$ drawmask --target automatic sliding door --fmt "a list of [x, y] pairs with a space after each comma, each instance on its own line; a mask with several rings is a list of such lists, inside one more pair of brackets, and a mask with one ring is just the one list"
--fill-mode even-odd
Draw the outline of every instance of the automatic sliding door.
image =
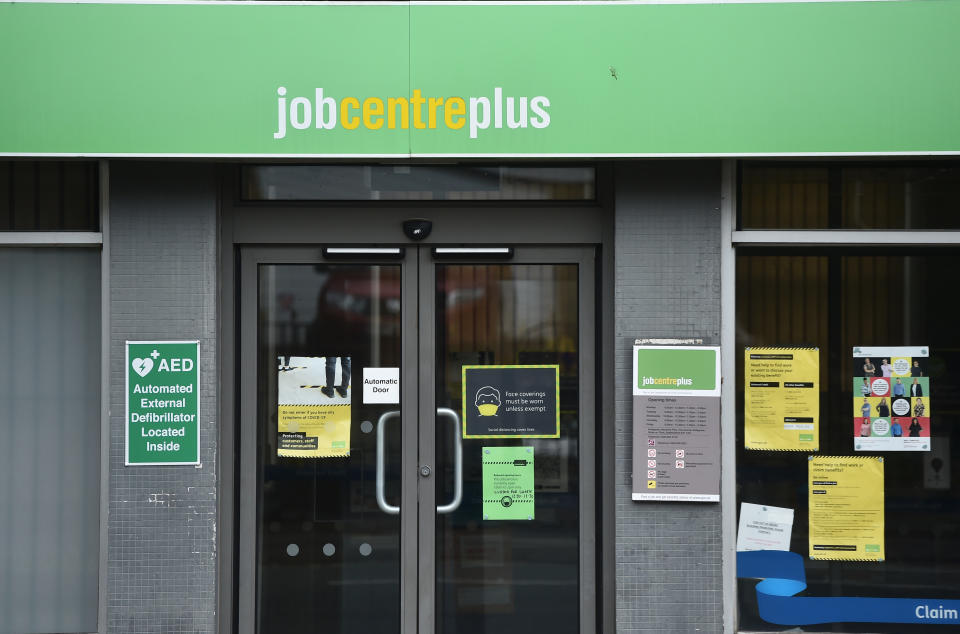
[[[434, 268], [434, 390], [437, 409], [485, 422], [490, 438], [475, 437], [479, 430], [450, 425], [443, 415], [435, 420], [436, 481], [435, 552], [436, 595], [434, 632], [445, 634], [509, 634], [542, 631], [573, 634], [580, 631], [582, 611], [593, 611], [582, 603], [583, 523], [581, 429], [592, 433], [592, 415], [586, 415], [580, 391], [590, 378], [584, 375], [582, 304], [585, 292], [591, 292], [590, 262], [544, 263], [544, 256], [518, 250], [518, 263], [437, 263]], [[522, 420], [528, 431], [513, 434], [507, 428]], [[462, 441], [462, 465], [452, 450]], [[460, 499], [452, 509], [446, 503]]]
[[[256, 474], [257, 593], [257, 630], [260, 634], [310, 632], [370, 634], [400, 632], [400, 516], [378, 507], [377, 476], [378, 450], [385, 470], [380, 498], [393, 507], [400, 507], [401, 425], [399, 402], [364, 403], [362, 384], [364, 368], [399, 368], [401, 364], [401, 264], [268, 264], [258, 265]], [[377, 424], [383, 419], [382, 428], [379, 447]]]

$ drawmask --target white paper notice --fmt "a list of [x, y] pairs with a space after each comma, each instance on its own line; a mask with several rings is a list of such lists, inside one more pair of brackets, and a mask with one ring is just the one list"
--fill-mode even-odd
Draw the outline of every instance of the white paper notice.
[[400, 400], [399, 368], [380, 368], [364, 367], [363, 372], [363, 382], [362, 391], [364, 404], [398, 404]]
[[737, 543], [737, 551], [771, 550], [790, 550], [790, 543], [794, 513], [793, 509], [753, 504], [744, 502], [741, 507]]

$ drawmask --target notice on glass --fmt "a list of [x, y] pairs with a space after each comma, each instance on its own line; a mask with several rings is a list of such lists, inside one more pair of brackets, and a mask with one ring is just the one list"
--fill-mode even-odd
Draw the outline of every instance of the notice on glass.
[[744, 391], [745, 449], [796, 451], [819, 451], [819, 350], [815, 348], [746, 348], [744, 355]]
[[534, 462], [534, 447], [482, 447], [482, 511], [484, 520], [531, 520], [535, 519]]
[[463, 438], [559, 438], [559, 365], [463, 365], [462, 370]]
[[127, 341], [126, 346], [125, 381], [126, 385], [126, 465], [199, 465], [199, 341]]
[[348, 457], [350, 453], [351, 412], [350, 357], [290, 357], [288, 361], [282, 358], [278, 370], [278, 434], [277, 455], [283, 457], [317, 458], [338, 457]]
[[809, 518], [809, 558], [820, 560], [863, 561], [883, 561], [885, 557], [884, 526], [884, 465], [882, 457], [810, 456], [808, 464]]
[[931, 386], [928, 374], [929, 348], [924, 347], [853, 347], [853, 425], [854, 447], [855, 451], [931, 451]]
[[748, 503], [741, 503], [739, 525], [737, 539], [737, 551], [772, 550], [790, 551], [790, 543], [794, 514], [794, 509]]

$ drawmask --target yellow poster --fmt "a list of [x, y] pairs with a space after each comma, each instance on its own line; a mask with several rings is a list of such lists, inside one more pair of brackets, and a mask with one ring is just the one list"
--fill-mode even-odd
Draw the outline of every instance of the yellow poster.
[[744, 429], [745, 449], [801, 451], [819, 451], [819, 350], [815, 348], [746, 348], [744, 355], [744, 415], [745, 425]]
[[277, 455], [283, 457], [320, 458], [333, 457], [349, 457], [350, 451], [351, 409], [350, 357], [291, 357], [282, 360], [278, 369], [278, 424]]
[[808, 474], [809, 508], [809, 558], [820, 560], [881, 561], [885, 560], [884, 523], [884, 465], [882, 457], [810, 456]]

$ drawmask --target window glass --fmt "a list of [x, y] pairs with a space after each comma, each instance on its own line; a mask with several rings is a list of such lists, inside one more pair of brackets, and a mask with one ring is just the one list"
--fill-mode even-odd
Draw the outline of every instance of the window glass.
[[[737, 259], [737, 510], [742, 502], [794, 509], [790, 550], [802, 555], [808, 585], [804, 597], [883, 597], [960, 599], [960, 469], [954, 459], [960, 457], [960, 440], [955, 436], [960, 408], [960, 334], [955, 325], [956, 317], [942, 280], [960, 263], [958, 250], [913, 250], [880, 248], [783, 252], [739, 249]], [[885, 561], [812, 561], [808, 555], [808, 452], [744, 450], [744, 347], [819, 347], [820, 370], [820, 456], [882, 456], [884, 460]], [[854, 378], [858, 370], [853, 361], [853, 346], [929, 346], [924, 376], [930, 393], [926, 395], [932, 451], [859, 451], [855, 450]], [[898, 634], [922, 630], [911, 624], [849, 623], [797, 627], [775, 625], [759, 618], [755, 579], [738, 580], [740, 629], [746, 631], [868, 632]]]
[[430, 165], [342, 165], [336, 166], [274, 165], [270, 166], [243, 166], [241, 175], [242, 199], [247, 200], [458, 200], [472, 201], [493, 200], [592, 200], [595, 196], [595, 170], [591, 167], [530, 167], [508, 166]]
[[0, 231], [99, 231], [99, 196], [97, 163], [91, 162], [39, 161], [0, 161]]
[[97, 631], [99, 546], [100, 424], [100, 251], [91, 249], [19, 249], [0, 248], [0, 382], [0, 606], [0, 633], [87, 632]]
[[960, 222], [960, 162], [944, 163], [916, 163], [910, 166], [884, 165], [782, 165], [758, 163], [744, 165], [741, 172], [740, 223], [743, 229], [959, 229]]

